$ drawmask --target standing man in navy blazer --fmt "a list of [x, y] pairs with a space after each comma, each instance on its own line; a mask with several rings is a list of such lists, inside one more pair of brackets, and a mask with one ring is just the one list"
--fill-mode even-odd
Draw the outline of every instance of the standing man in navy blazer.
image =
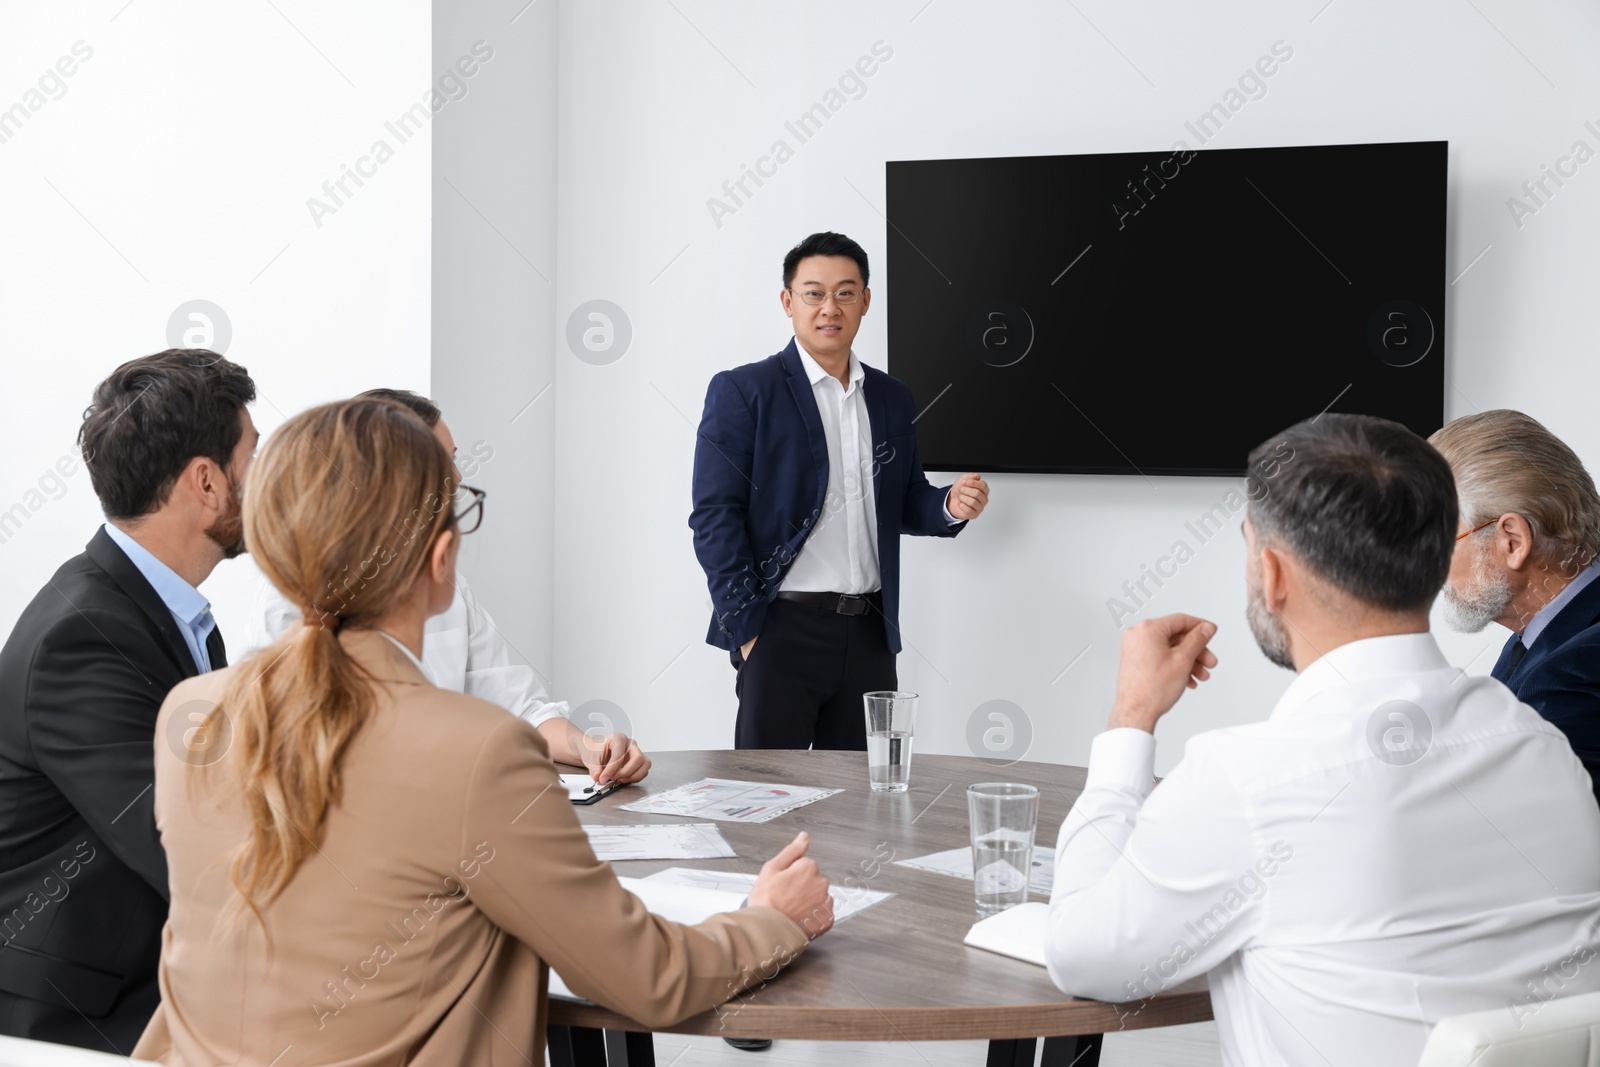
[[851, 347], [870, 302], [868, 258], [856, 241], [829, 231], [809, 236], [785, 255], [780, 303], [794, 324], [795, 338], [773, 357], [716, 374], [709, 385], [696, 445], [690, 525], [714, 606], [707, 642], [730, 651], [739, 702], [735, 741], [737, 748], [866, 749], [863, 692], [897, 688], [895, 657], [902, 645], [899, 623], [899, 535], [954, 536], [986, 507], [989, 486], [977, 474], [965, 474], [947, 489], [929, 485], [918, 457], [913, 425], [918, 412], [906, 385], [859, 361]]
[[1521, 412], [1501, 409], [1455, 419], [1430, 439], [1453, 467], [1460, 501], [1459, 537], [1445, 594], [1448, 619], [1456, 629], [1477, 633], [1493, 620], [1513, 631], [1491, 673], [1566, 734], [1574, 750], [1589, 772], [1600, 800], [1600, 580], [1600, 492], [1574, 451], [1542, 425]]

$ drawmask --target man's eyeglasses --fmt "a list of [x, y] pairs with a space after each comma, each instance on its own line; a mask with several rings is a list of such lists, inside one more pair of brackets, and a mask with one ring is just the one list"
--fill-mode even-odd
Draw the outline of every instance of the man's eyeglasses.
[[1455, 541], [1459, 541], [1482, 529], [1495, 523], [1498, 521], [1498, 517], [1489, 519], [1475, 527], [1458, 535]]
[[462, 484], [457, 487], [457, 496], [458, 506], [456, 512], [459, 533], [464, 536], [473, 532], [481, 526], [484, 510], [484, 503], [487, 495], [485, 490]]
[[[814, 288], [809, 288], [798, 291], [789, 286], [790, 293], [797, 295], [806, 305], [817, 306], [822, 305], [830, 294], [822, 290]], [[843, 288], [831, 294], [837, 304], [846, 306], [856, 304], [860, 298], [860, 291], [852, 288]]]

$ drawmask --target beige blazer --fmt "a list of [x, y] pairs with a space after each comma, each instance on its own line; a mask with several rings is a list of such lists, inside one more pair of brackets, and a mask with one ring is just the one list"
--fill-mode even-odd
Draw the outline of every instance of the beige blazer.
[[218, 917], [233, 895], [227, 866], [248, 825], [234, 793], [232, 752], [205, 768], [185, 765], [179, 743], [193, 714], [221, 698], [230, 668], [185, 681], [170, 692], [155, 731], [155, 813], [168, 859], [171, 909], [163, 934], [159, 979], [163, 1001], [132, 1054], [171, 1065], [429, 1064], [544, 1064], [547, 966], [554, 966], [574, 992], [657, 1028], [719, 1005], [807, 947], [806, 932], [774, 908], [753, 907], [688, 927], [653, 916], [593, 854], [537, 730], [494, 704], [432, 686], [400, 649], [378, 633], [356, 631], [339, 640], [382, 681], [376, 712], [352, 743], [343, 762], [343, 800], [329, 812], [319, 846], [280, 897], [264, 909], [265, 929], [250, 916], [230, 931], [219, 930]]

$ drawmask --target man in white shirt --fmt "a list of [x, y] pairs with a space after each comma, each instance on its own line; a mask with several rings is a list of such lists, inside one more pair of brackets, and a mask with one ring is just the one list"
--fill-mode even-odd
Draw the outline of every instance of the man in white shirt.
[[[531, 667], [513, 662], [509, 646], [458, 570], [456, 574], [456, 594], [448, 610], [426, 621], [422, 664], [436, 686], [461, 691], [499, 705], [536, 727], [545, 739], [554, 762], [586, 767], [597, 782], [627, 784], [645, 778], [652, 763], [635, 741], [606, 722], [587, 734], [567, 717], [571, 709], [565, 701], [552, 702]], [[247, 652], [265, 647], [295, 625], [302, 624], [303, 610], [290, 604], [273, 585], [263, 582], [258, 595]], [[390, 400], [408, 407], [428, 424], [453, 458], [458, 453], [454, 438], [438, 407], [427, 399], [407, 390], [373, 389], [359, 395]], [[467, 509], [481, 508], [481, 500], [465, 502]], [[458, 466], [455, 472], [458, 486], [463, 479]]]
[[1562, 734], [1493, 679], [1469, 677], [1446, 662], [1428, 631], [1428, 609], [1446, 579], [1457, 530], [1457, 503], [1449, 466], [1433, 448], [1398, 424], [1362, 416], [1327, 414], [1289, 429], [1251, 453], [1246, 534], [1249, 627], [1267, 658], [1299, 673], [1265, 721], [1197, 735], [1172, 773], [1153, 789], [1154, 727], [1182, 694], [1211, 675], [1213, 623], [1180, 614], [1145, 621], [1125, 632], [1117, 692], [1108, 729], [1093, 742], [1086, 788], [1060, 829], [1046, 953], [1051, 977], [1067, 993], [1123, 1003], [1133, 1015], [1141, 1000], [1207, 972], [1225, 1064], [1415, 1065], [1432, 1025], [1454, 1014], [1497, 1008], [1525, 1020], [1551, 999], [1600, 989], [1596, 952], [1600, 903], [1600, 818], [1585, 771]]

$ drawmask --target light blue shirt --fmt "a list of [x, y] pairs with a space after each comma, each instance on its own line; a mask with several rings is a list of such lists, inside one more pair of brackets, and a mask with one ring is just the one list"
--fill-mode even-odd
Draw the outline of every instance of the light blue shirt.
[[1559, 612], [1600, 575], [1600, 559], [1597, 559], [1570, 581], [1562, 591], [1535, 614], [1525, 627], [1521, 637], [1524, 647], [1531, 649], [1533, 643]]
[[194, 587], [122, 530], [108, 522], [104, 526], [107, 535], [114, 541], [150, 584], [174, 617], [199, 671], [204, 674], [212, 669], [206, 646], [207, 640], [216, 626], [209, 601]]

